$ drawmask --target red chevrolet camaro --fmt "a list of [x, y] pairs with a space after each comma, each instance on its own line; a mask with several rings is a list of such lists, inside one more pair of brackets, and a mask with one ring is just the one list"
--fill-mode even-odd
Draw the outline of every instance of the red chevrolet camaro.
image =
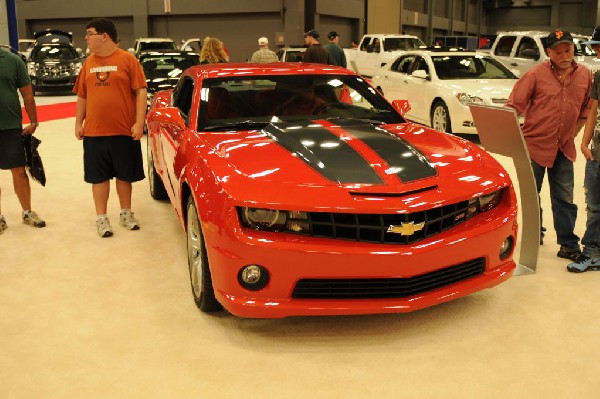
[[223, 308], [237, 316], [269, 318], [304, 315], [332, 315], [407, 312], [442, 303], [498, 284], [509, 278], [516, 267], [512, 257], [517, 236], [517, 202], [509, 174], [488, 153], [466, 140], [406, 121], [401, 116], [408, 103], [397, 100], [390, 104], [360, 76], [339, 67], [303, 63], [239, 64], [200, 65], [187, 69], [174, 89], [157, 93], [147, 116], [150, 194], [157, 199], [170, 199], [187, 237], [188, 264], [194, 301], [202, 311], [211, 312]]

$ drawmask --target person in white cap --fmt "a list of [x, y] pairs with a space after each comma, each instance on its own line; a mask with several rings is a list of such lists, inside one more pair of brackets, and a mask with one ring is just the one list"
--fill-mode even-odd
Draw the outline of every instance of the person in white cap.
[[255, 63], [266, 63], [275, 62], [279, 61], [276, 54], [268, 48], [268, 38], [264, 37], [260, 37], [258, 40], [259, 50], [253, 53], [252, 58], [251, 56], [250, 62]]

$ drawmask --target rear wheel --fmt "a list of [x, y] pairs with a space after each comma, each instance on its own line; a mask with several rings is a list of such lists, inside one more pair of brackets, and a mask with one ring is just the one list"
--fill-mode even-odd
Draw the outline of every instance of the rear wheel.
[[152, 145], [149, 136], [147, 138], [147, 153], [148, 175], [150, 193], [152, 197], [157, 200], [163, 200], [168, 199], [168, 195], [165, 188], [163, 183], [155, 169], [153, 160]]
[[191, 286], [194, 300], [198, 308], [204, 312], [213, 312], [223, 309], [215, 297], [213, 289], [206, 248], [198, 215], [197, 210], [192, 197], [190, 196], [187, 203], [187, 211], [186, 222], [188, 263]]
[[450, 133], [452, 132], [451, 126], [451, 122], [449, 113], [448, 109], [446, 105], [443, 101], [438, 101], [433, 105], [431, 113], [431, 125], [434, 129], [445, 132]]

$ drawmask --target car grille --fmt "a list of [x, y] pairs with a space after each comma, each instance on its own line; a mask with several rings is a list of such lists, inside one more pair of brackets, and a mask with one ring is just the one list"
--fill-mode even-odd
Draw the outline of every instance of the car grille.
[[406, 298], [454, 284], [482, 274], [485, 270], [485, 261], [482, 257], [464, 263], [421, 275], [408, 278], [384, 278], [362, 279], [302, 279], [295, 286], [292, 297], [296, 299], [368, 299], [391, 298]]
[[41, 74], [44, 76], [66, 76], [70, 75], [71, 71], [71, 66], [67, 65], [43, 65], [40, 70]]
[[361, 242], [388, 244], [409, 244], [430, 237], [455, 226], [467, 220], [467, 212], [469, 205], [469, 201], [463, 201], [458, 203], [409, 214], [352, 214], [321, 212], [307, 212], [308, 219], [291, 219], [290, 223], [296, 222], [302, 225], [308, 224], [308, 228], [296, 233], [316, 237], [351, 240]]

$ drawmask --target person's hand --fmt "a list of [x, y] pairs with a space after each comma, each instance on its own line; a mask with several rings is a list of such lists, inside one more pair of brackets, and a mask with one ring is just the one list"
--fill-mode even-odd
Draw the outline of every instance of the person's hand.
[[590, 148], [589, 147], [584, 145], [585, 144], [581, 144], [581, 151], [583, 155], [586, 160], [592, 160], [594, 159]]
[[75, 136], [78, 140], [82, 140], [84, 136], [84, 132], [83, 127], [82, 125], [76, 125], [75, 128]]
[[27, 126], [23, 128], [22, 133], [24, 135], [33, 135], [35, 132], [39, 124], [37, 123], [35, 124], [30, 124]]
[[135, 140], [139, 140], [142, 138], [143, 134], [143, 124], [137, 123], [131, 127], [132, 137]]

